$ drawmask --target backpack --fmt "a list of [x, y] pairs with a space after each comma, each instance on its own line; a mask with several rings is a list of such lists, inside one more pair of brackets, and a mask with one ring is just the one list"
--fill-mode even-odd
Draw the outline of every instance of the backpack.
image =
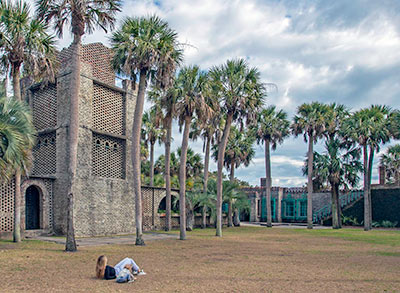
[[128, 269], [124, 268], [118, 274], [116, 278], [116, 282], [119, 283], [132, 282], [134, 281], [134, 277], [130, 271]]

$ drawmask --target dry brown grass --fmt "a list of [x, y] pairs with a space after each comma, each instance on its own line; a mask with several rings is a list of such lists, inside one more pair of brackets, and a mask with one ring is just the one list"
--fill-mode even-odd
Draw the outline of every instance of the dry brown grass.
[[[225, 229], [223, 238], [214, 237], [214, 230], [197, 230], [188, 234], [188, 241], [166, 240], [148, 242], [146, 247], [137, 247], [133, 245], [114, 245], [80, 248], [77, 253], [65, 253], [62, 245], [34, 241], [25, 241], [20, 244], [0, 241], [0, 292], [26, 291], [31, 292], [181, 292], [268, 292], [272, 291], [301, 292], [382, 291], [400, 291], [400, 231], [374, 231], [366, 233], [355, 229], [338, 232], [330, 230], [326, 231], [311, 231], [290, 229], [244, 227]], [[139, 277], [134, 283], [120, 284], [113, 281], [98, 280], [94, 278], [95, 261], [100, 254], [106, 254], [113, 265], [126, 256], [132, 257], [149, 274]]]

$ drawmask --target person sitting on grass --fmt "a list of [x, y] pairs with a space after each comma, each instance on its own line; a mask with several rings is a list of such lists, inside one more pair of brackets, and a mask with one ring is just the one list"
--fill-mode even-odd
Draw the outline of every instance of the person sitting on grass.
[[142, 270], [139, 267], [134, 261], [134, 260], [130, 258], [126, 258], [121, 261], [113, 267], [108, 265], [107, 264], [108, 260], [106, 256], [102, 255], [98, 257], [98, 258], [96, 266], [96, 277], [100, 279], [107, 279], [105, 280], [115, 279], [119, 272], [125, 268], [126, 268], [131, 271], [135, 275], [145, 275], [146, 273]]

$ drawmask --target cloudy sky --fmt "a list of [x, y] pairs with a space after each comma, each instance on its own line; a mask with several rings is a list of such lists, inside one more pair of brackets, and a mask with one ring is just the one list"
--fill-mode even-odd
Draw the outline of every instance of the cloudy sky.
[[[289, 0], [285, 1], [249, 0], [191, 0], [141, 1], [125, 0], [119, 19], [129, 16], [157, 14], [169, 22], [170, 26], [178, 32], [180, 41], [191, 45], [185, 48], [185, 64], [198, 64], [204, 69], [220, 64], [230, 58], [245, 57], [251, 66], [256, 66], [260, 71], [265, 82], [274, 82], [278, 87], [278, 91], [270, 93], [267, 99], [267, 105], [273, 104], [287, 111], [291, 119], [300, 103], [315, 101], [343, 103], [354, 110], [374, 104], [387, 104], [394, 108], [400, 108], [400, 1], [367, 1], [357, 0], [313, 1]], [[272, 154], [272, 167], [273, 185], [286, 186], [303, 186], [307, 180], [300, 174], [307, 148], [302, 138], [289, 138]], [[254, 185], [259, 184], [259, 178], [265, 175], [263, 146], [256, 146], [256, 156], [249, 168], [239, 168], [236, 173], [237, 177]], [[100, 31], [92, 35], [83, 37], [85, 43], [101, 41], [108, 43], [107, 35]], [[181, 136], [175, 127], [174, 144], [175, 148], [181, 143]], [[200, 153], [202, 146], [201, 142], [192, 142], [190, 146]], [[70, 37], [66, 35], [59, 45], [64, 46], [70, 42]], [[163, 147], [158, 146], [157, 154], [163, 153]], [[217, 166], [213, 163], [210, 170], [215, 170]], [[378, 178], [375, 169], [373, 182]], [[322, 150], [321, 145], [317, 149]]]

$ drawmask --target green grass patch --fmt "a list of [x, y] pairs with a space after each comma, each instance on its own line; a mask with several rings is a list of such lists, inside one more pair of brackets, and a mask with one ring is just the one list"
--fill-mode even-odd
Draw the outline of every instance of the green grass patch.
[[391, 256], [400, 257], [400, 252], [395, 252], [381, 251], [377, 251], [373, 253], [373, 255], [384, 256], [388, 256], [393, 257]]
[[316, 229], [312, 230], [302, 229], [294, 229], [290, 231], [293, 233], [298, 233], [312, 236], [313, 237], [331, 237], [351, 241], [368, 243], [372, 244], [385, 245], [396, 247], [400, 247], [400, 231], [379, 231], [375, 230], [369, 231], [365, 231], [361, 229], [341, 229], [337, 230], [325, 229]]

